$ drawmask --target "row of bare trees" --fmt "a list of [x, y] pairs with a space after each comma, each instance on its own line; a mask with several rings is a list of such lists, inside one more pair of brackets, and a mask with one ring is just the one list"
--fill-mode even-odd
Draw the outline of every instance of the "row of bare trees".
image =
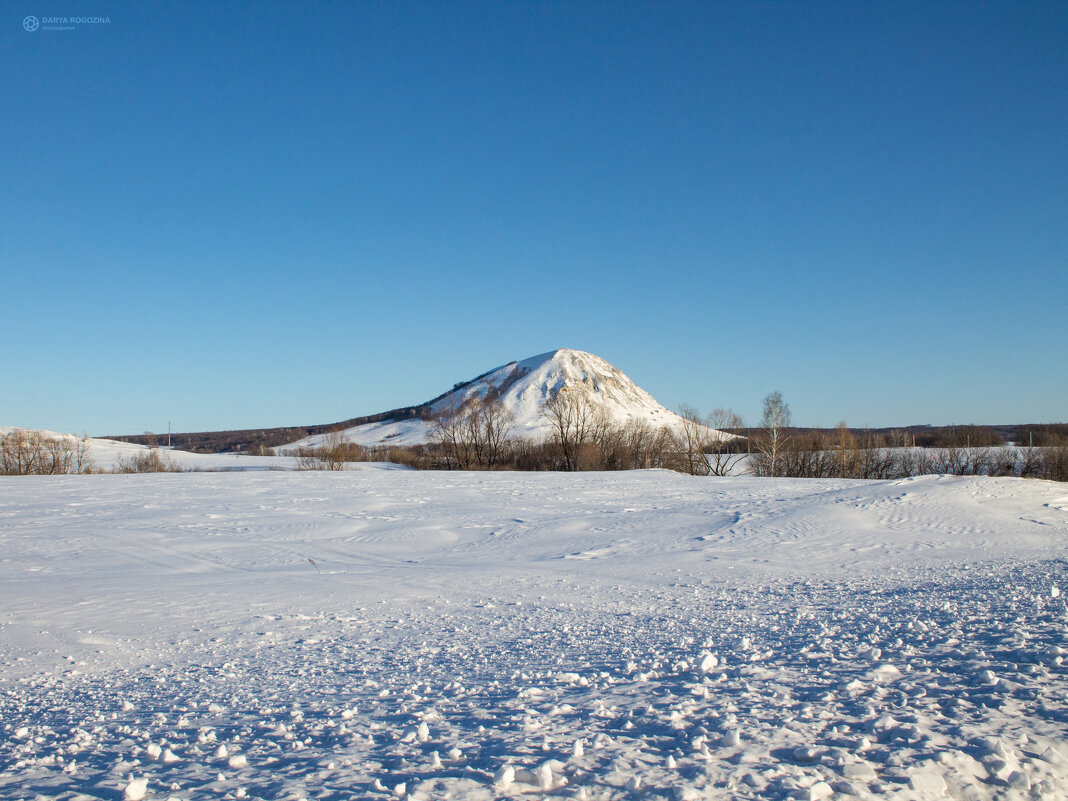
[[110, 472], [123, 473], [170, 472], [184, 472], [184, 468], [156, 447], [125, 456], [119, 456], [112, 468], [101, 468], [96, 466], [90, 455], [90, 442], [87, 436], [80, 438], [67, 435], [54, 436], [38, 430], [16, 429], [0, 437], [0, 475], [53, 475]]
[[15, 429], [0, 438], [0, 475], [46, 475], [84, 473], [92, 470], [93, 464], [89, 454], [89, 443], [87, 438], [78, 438], [69, 436], [51, 437], [40, 431]]
[[1038, 477], [1068, 481], [1068, 440], [1043, 439], [1043, 446], [1012, 448], [973, 444], [994, 441], [974, 426], [938, 439], [938, 448], [909, 447], [913, 439], [907, 432], [853, 433], [843, 421], [833, 432], [799, 432], [791, 427], [791, 412], [780, 391], [770, 393], [764, 400], [760, 426], [741, 435], [745, 421], [731, 409], [717, 409], [705, 417], [692, 407], [683, 405], [673, 428], [656, 428], [643, 421], [616, 422], [579, 387], [564, 387], [546, 401], [545, 412], [552, 433], [540, 441], [509, 436], [515, 419], [496, 397], [475, 397], [439, 412], [433, 420], [430, 441], [427, 445], [363, 447], [346, 442], [340, 433], [328, 436], [321, 446], [296, 452], [299, 469], [343, 469], [347, 461], [388, 460], [423, 469], [604, 470], [663, 468], [694, 475], [723, 476], [746, 472], [759, 476], [826, 478], [890, 479], [931, 473]]
[[496, 399], [476, 396], [469, 399], [460, 406], [453, 406], [438, 414], [431, 430], [431, 441], [438, 445], [447, 461], [447, 467], [460, 469], [493, 468], [503, 463], [510, 448], [508, 433], [514, 422], [514, 415]]
[[565, 386], [545, 403], [545, 412], [551, 426], [551, 435], [542, 446], [554, 463], [552, 468], [566, 471], [589, 470], [616, 470], [666, 467], [675, 461], [675, 444], [666, 430], [655, 428], [643, 421], [631, 421], [622, 424], [613, 420], [604, 408], [591, 403], [587, 392], [580, 387]]
[[745, 451], [738, 446], [739, 438], [727, 432], [739, 429], [745, 424], [742, 418], [730, 409], [717, 408], [709, 415], [703, 416], [693, 407], [685, 404], [679, 407], [680, 424], [673, 433], [675, 460], [674, 469], [693, 475], [725, 476], [733, 474], [744, 459]]
[[744, 454], [726, 446], [734, 437], [715, 434], [708, 426], [741, 426], [741, 419], [729, 410], [717, 410], [706, 420], [693, 409], [685, 408], [681, 424], [674, 429], [656, 428], [641, 419], [620, 423], [612, 419], [603, 407], [591, 403], [587, 392], [580, 387], [563, 387], [546, 401], [544, 409], [550, 425], [550, 435], [540, 441], [508, 436], [515, 419], [494, 397], [473, 397], [438, 414], [433, 421], [430, 446], [421, 452], [431, 467], [454, 469], [501, 469], [574, 471], [666, 468], [698, 475], [728, 475]]
[[1004, 476], [1068, 480], [1068, 446], [1022, 446], [976, 447], [954, 446], [924, 448], [912, 447], [894, 447], [887, 436], [869, 434], [858, 438], [847, 430], [830, 436], [820, 433], [791, 436], [779, 452], [774, 474], [768, 453], [757, 451], [749, 459], [750, 473], [805, 478], [836, 478], [889, 479], [932, 474]]
[[589, 403], [579, 391], [563, 388], [545, 404], [545, 411], [553, 432], [544, 442], [509, 436], [515, 418], [496, 398], [475, 396], [456, 406], [445, 409], [436, 415], [432, 426], [430, 455], [432, 466], [450, 469], [497, 469], [552, 470], [626, 469], [631, 467], [662, 466], [654, 454], [657, 450], [657, 432], [647, 425], [618, 426], [600, 409]]
[[[927, 448], [895, 447], [890, 437], [872, 434], [856, 437], [843, 426], [830, 437], [818, 432], [791, 438], [781, 456], [776, 475], [807, 478], [835, 477], [869, 479], [889, 479], [931, 474], [1009, 476], [1068, 481], [1068, 444], [1047, 446], [976, 446], [951, 445]], [[752, 461], [753, 472], [765, 470], [769, 462], [763, 454], [757, 454]]]
[[830, 436], [822, 432], [795, 433], [790, 430], [790, 411], [778, 391], [765, 397], [761, 428], [754, 432], [747, 446], [752, 452], [748, 459], [748, 470], [755, 475], [812, 478], [890, 479], [932, 474], [1034, 477], [1068, 482], [1068, 438], [1048, 435], [1041, 446], [1029, 445], [1014, 447], [992, 444], [999, 441], [993, 433], [979, 427], [967, 427], [939, 438], [933, 448], [910, 447], [908, 433], [864, 434], [858, 438], [842, 421]]

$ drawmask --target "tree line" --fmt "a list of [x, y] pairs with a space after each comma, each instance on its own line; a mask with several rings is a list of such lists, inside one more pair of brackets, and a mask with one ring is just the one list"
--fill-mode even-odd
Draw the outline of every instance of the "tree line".
[[830, 434], [820, 431], [798, 433], [790, 428], [790, 410], [778, 391], [765, 397], [761, 425], [749, 445], [752, 452], [746, 467], [753, 475], [811, 478], [891, 479], [931, 474], [1008, 476], [1068, 481], [1068, 434], [1061, 432], [1063, 426], [1031, 427], [1024, 442], [1010, 446], [992, 429], [979, 426], [953, 426], [943, 430], [927, 447], [917, 447], [915, 434], [902, 430], [885, 433], [862, 432], [859, 436], [841, 422]]
[[[760, 424], [751, 430], [733, 410], [718, 408], [706, 416], [689, 406], [681, 406], [675, 426], [657, 428], [642, 420], [616, 421], [580, 387], [563, 387], [544, 404], [550, 435], [537, 439], [509, 435], [516, 420], [497, 395], [475, 396], [436, 412], [430, 419], [430, 442], [416, 446], [361, 446], [347, 441], [339, 429], [327, 434], [320, 446], [300, 448], [293, 453], [297, 470], [340, 470], [353, 461], [389, 461], [421, 469], [572, 471], [662, 468], [693, 475], [720, 476], [744, 474], [779, 477], [889, 479], [928, 474], [1015, 476], [1068, 481], [1068, 425], [1022, 426], [1016, 430], [1016, 444], [1010, 446], [992, 429], [976, 426], [947, 426], [918, 446], [915, 430], [852, 430], [842, 421], [833, 431], [792, 428], [790, 408], [778, 390], [765, 396]], [[147, 434], [148, 451], [120, 459], [108, 472], [93, 467], [87, 438], [49, 437], [42, 432], [17, 429], [0, 438], [0, 475], [179, 471], [183, 468], [155, 447], [155, 438]]]
[[88, 437], [76, 437], [67, 435], [51, 436], [41, 431], [16, 429], [0, 437], [0, 476], [37, 475], [51, 475], [104, 473], [185, 472], [181, 466], [154, 445], [148, 450], [117, 458], [113, 467], [107, 469], [96, 466], [90, 454], [90, 441]]
[[347, 461], [393, 461], [420, 469], [581, 471], [662, 468], [693, 475], [722, 476], [744, 474], [779, 477], [888, 479], [927, 474], [1016, 476], [1068, 481], [1068, 433], [1060, 425], [1028, 427], [1024, 443], [1008, 447], [998, 433], [980, 426], [947, 426], [920, 448], [915, 433], [905, 429], [880, 432], [851, 430], [843, 421], [832, 431], [793, 429], [790, 408], [778, 390], [765, 397], [759, 426], [749, 429], [734, 410], [719, 408], [705, 416], [686, 404], [678, 409], [679, 419], [673, 428], [655, 428], [645, 421], [616, 422], [580, 388], [564, 387], [544, 405], [551, 434], [539, 440], [508, 436], [515, 419], [495, 396], [475, 397], [437, 412], [431, 419], [430, 442], [416, 446], [357, 446], [335, 433], [323, 446], [298, 452], [302, 469], [342, 469]]

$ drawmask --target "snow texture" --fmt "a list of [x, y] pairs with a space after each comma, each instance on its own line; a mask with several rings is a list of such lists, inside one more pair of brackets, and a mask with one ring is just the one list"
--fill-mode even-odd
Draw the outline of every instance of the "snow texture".
[[268, 472], [6, 478], [0, 481], [0, 799], [487, 799], [510, 798], [641, 799], [1060, 799], [1068, 797], [1065, 563], [1068, 499], [1063, 485], [1014, 479], [926, 477], [886, 482], [687, 477], [658, 471], [600, 474], [440, 473], [368, 470], [339, 473]]

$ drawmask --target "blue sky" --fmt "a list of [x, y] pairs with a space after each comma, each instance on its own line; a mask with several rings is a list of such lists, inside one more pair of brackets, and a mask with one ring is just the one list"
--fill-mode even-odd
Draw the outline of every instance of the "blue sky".
[[[781, 390], [800, 424], [1006, 423], [1068, 420], [1068, 3], [191, 2], [162, 4], [21, 0], [0, 5], [0, 423], [98, 434], [233, 428], [324, 423], [414, 403], [499, 364], [563, 346], [595, 352], [618, 366], [666, 405], [731, 406], [755, 423], [764, 394]], [[105, 15], [111, 22], [27, 33], [22, 19]]]

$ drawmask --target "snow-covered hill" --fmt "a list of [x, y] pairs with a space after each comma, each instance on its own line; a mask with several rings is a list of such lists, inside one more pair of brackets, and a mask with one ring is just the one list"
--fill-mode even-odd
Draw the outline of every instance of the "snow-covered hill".
[[[551, 431], [544, 410], [545, 403], [565, 387], [584, 393], [594, 405], [603, 409], [615, 423], [624, 424], [633, 421], [643, 421], [655, 428], [679, 426], [680, 420], [678, 415], [664, 407], [617, 368], [595, 354], [569, 349], [559, 349], [498, 367], [468, 382], [463, 383], [429, 404], [433, 413], [458, 407], [472, 397], [499, 396], [502, 404], [515, 416], [511, 436], [542, 438]], [[432, 424], [424, 418], [366, 424], [347, 429], [343, 433], [346, 440], [364, 445], [413, 445], [428, 441]], [[289, 448], [321, 445], [326, 435], [316, 435], [292, 444]]]

